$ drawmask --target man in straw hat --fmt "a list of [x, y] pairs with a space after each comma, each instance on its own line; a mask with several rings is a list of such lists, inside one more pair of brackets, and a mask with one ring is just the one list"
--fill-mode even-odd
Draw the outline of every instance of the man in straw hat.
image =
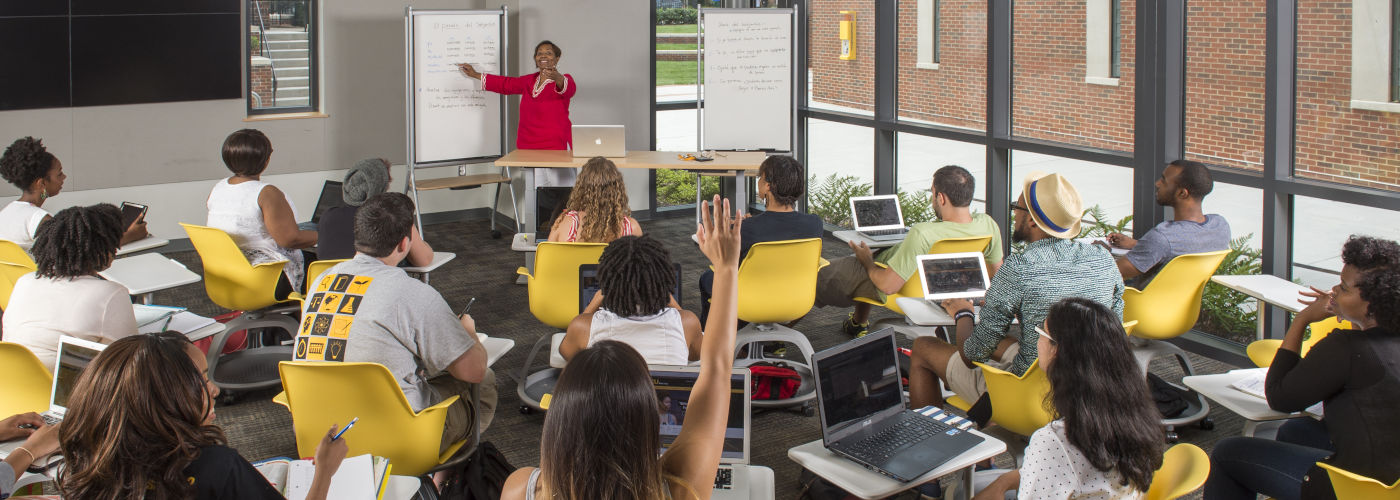
[[[1122, 315], [1124, 283], [1113, 258], [1101, 247], [1073, 241], [1080, 233], [1081, 201], [1077, 190], [1062, 175], [1033, 172], [1024, 178], [1022, 195], [1010, 206], [1015, 220], [1012, 240], [1029, 244], [1022, 253], [1008, 256], [992, 280], [978, 319], [974, 314], [973, 304], [965, 299], [946, 300], [941, 304], [956, 321], [955, 346], [934, 337], [920, 337], [914, 344], [910, 377], [910, 398], [914, 408], [942, 402], [937, 381], [945, 380], [952, 390], [967, 401], [977, 401], [986, 391], [982, 372], [972, 363], [981, 362], [1022, 376], [1038, 356], [1036, 327], [1041, 326], [1051, 305], [1065, 297], [1083, 297], [1102, 303]], [[1020, 326], [1012, 326], [1012, 321], [1019, 318]]]

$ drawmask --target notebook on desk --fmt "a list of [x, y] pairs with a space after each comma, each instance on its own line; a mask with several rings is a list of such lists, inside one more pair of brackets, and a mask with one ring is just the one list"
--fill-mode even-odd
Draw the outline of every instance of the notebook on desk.
[[855, 230], [864, 237], [876, 241], [895, 241], [902, 240], [909, 230], [903, 224], [902, 212], [897, 195], [877, 195], [875, 196], [859, 196], [850, 198], [852, 222]]
[[[718, 499], [750, 499], [749, 465], [750, 461], [751, 426], [750, 415], [750, 375], [747, 368], [735, 367], [731, 371], [729, 415], [713, 492], [711, 498]], [[685, 419], [689, 398], [699, 376], [700, 368], [696, 366], [678, 366], [652, 365], [650, 373], [657, 393], [658, 405], [662, 413], [661, 442], [663, 454], [678, 436]]]

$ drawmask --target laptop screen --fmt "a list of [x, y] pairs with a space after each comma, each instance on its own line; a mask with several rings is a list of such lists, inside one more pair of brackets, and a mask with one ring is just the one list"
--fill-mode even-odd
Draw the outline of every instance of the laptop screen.
[[312, 216], [310, 220], [313, 222], [318, 222], [324, 213], [330, 209], [345, 205], [343, 198], [343, 186], [342, 182], [329, 180], [324, 183], [323, 188]]
[[573, 187], [536, 187], [536, 219], [537, 225], [535, 242], [547, 240], [556, 218], [564, 213]]
[[[579, 297], [579, 311], [583, 311], [600, 289], [598, 278], [598, 264], [582, 264], [579, 268], [579, 282], [580, 286]], [[682, 269], [680, 263], [673, 263], [676, 285], [672, 292], [677, 304], [681, 304], [682, 292], [681, 288], [682, 280]]]
[[[690, 396], [699, 375], [699, 367], [680, 367], [652, 366], [651, 374], [658, 398], [658, 409], [662, 420], [660, 428], [662, 453], [678, 438], [685, 418]], [[747, 368], [735, 368], [731, 376], [731, 398], [729, 406], [729, 417], [721, 454], [721, 463], [747, 463], [749, 411]]]
[[979, 252], [936, 254], [919, 256], [918, 260], [922, 274], [925, 298], [931, 300], [940, 300], [954, 298], [977, 298], [984, 297], [989, 286], [983, 254]]
[[879, 196], [866, 198], [852, 198], [853, 220], [856, 229], [864, 229], [894, 227], [899, 227], [903, 225], [897, 198], [893, 196]]
[[826, 355], [814, 358], [819, 386], [819, 405], [824, 427], [824, 437], [830, 438], [848, 428], [856, 429], [859, 423], [887, 410], [902, 411], [904, 405], [899, 372], [895, 356], [892, 329], [885, 330], [834, 348]]
[[63, 336], [60, 342], [54, 376], [54, 383], [51, 396], [51, 410], [66, 410], [67, 405], [80, 374], [90, 361], [101, 352], [103, 345]]

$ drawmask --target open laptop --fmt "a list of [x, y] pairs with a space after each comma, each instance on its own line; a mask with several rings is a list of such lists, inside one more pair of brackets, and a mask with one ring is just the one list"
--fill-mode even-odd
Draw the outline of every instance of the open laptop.
[[537, 225], [535, 239], [535, 243], [547, 241], [556, 219], [564, 213], [571, 195], [572, 187], [559, 187], [548, 186], [536, 188], [536, 208], [535, 216]]
[[625, 127], [621, 125], [572, 125], [572, 143], [573, 156], [589, 158], [599, 156], [610, 158], [620, 158], [625, 156]]
[[[711, 498], [718, 499], [750, 499], [749, 474], [751, 432], [750, 417], [750, 375], [747, 368], [734, 367], [731, 374], [731, 396], [728, 421], [715, 483]], [[684, 420], [690, 394], [699, 376], [700, 366], [689, 366], [650, 365], [650, 371], [657, 394], [659, 412], [663, 412], [660, 434], [663, 453], [678, 437]]]
[[875, 241], [893, 241], [902, 240], [909, 230], [903, 224], [902, 212], [897, 195], [878, 195], [874, 196], [850, 197], [852, 220], [855, 230], [865, 237]]
[[[923, 255], [917, 257], [918, 268], [921, 275], [924, 298], [935, 306], [929, 308], [929, 312], [946, 318], [949, 323], [952, 319], [946, 312], [937, 302], [945, 299], [962, 298], [970, 299], [979, 305], [989, 289], [989, 279], [984, 255], [980, 252], [966, 252]], [[980, 314], [980, 305], [974, 307], [974, 314]]]
[[[598, 278], [598, 264], [581, 264], [579, 268], [579, 311], [584, 311], [600, 289]], [[672, 292], [677, 304], [681, 304], [682, 292], [681, 288], [682, 278], [682, 268], [680, 263], [673, 263], [676, 286]]]
[[60, 336], [51, 391], [50, 408], [40, 416], [51, 426], [60, 422], [66, 413], [68, 401], [82, 371], [92, 359], [105, 349], [106, 345], [69, 336]]
[[908, 409], [901, 385], [892, 327], [878, 331], [813, 355], [813, 370], [817, 385], [818, 412], [821, 420], [824, 447], [834, 453], [852, 460], [871, 470], [903, 482], [909, 482], [981, 443], [983, 438]]

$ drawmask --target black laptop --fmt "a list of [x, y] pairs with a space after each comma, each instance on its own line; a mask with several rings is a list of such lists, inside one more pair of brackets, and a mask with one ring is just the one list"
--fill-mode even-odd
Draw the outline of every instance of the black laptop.
[[817, 382], [817, 396], [824, 446], [832, 452], [852, 460], [871, 470], [903, 482], [909, 482], [981, 443], [984, 438], [907, 409], [901, 383], [892, 328], [886, 328], [813, 355], [813, 372]]

